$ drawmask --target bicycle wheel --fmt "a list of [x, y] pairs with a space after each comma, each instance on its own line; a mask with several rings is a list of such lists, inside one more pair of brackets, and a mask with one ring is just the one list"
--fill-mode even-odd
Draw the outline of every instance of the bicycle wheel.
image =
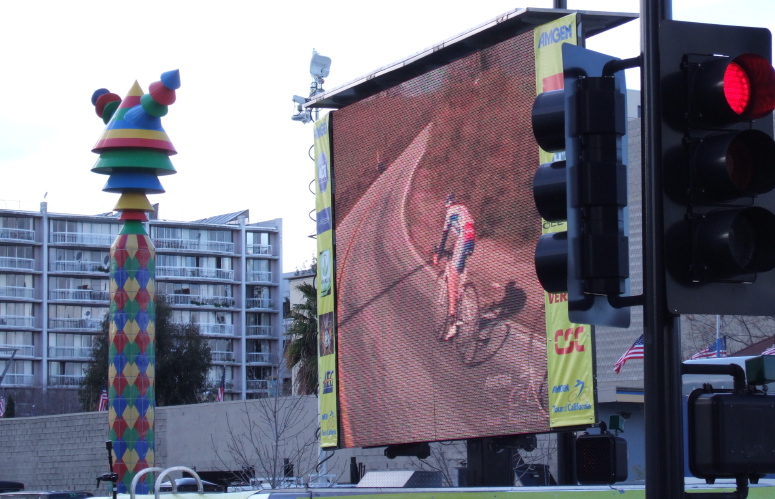
[[436, 332], [437, 339], [442, 340], [445, 338], [449, 325], [449, 303], [447, 285], [447, 272], [443, 270], [437, 277], [435, 283], [435, 287], [436, 295], [435, 302], [437, 313], [443, 318], [439, 321], [439, 325]]
[[455, 345], [464, 363], [470, 363], [475, 362], [479, 345], [479, 313], [478, 298], [475, 286], [471, 283], [465, 283], [458, 298], [457, 315], [457, 333], [453, 339]]
[[510, 334], [511, 328], [508, 323], [501, 321], [487, 320], [481, 317], [479, 320], [479, 331], [477, 337], [477, 349], [474, 356], [468, 363], [481, 363], [493, 357], [502, 348]]

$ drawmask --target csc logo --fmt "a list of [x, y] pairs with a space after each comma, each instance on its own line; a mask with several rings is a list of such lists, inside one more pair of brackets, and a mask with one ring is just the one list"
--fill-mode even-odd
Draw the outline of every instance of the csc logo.
[[583, 344], [578, 343], [579, 336], [584, 332], [584, 326], [579, 326], [574, 329], [570, 328], [565, 330], [557, 330], [554, 340], [555, 342], [555, 352], [559, 355], [569, 354], [575, 352], [582, 352], [586, 349]]

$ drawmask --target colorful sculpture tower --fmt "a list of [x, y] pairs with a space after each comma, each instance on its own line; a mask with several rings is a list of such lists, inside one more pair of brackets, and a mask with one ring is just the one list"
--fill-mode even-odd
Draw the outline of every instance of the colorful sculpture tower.
[[[151, 84], [148, 93], [144, 95], [136, 81], [122, 102], [119, 96], [103, 88], [93, 92], [92, 103], [107, 127], [92, 151], [101, 155], [91, 171], [109, 176], [103, 191], [121, 194], [114, 210], [119, 212], [124, 224], [110, 250], [110, 341], [108, 390], [109, 404], [109, 439], [113, 442], [114, 470], [118, 475], [118, 493], [129, 493], [131, 481], [140, 470], [154, 466], [155, 444], [154, 430], [155, 412], [155, 248], [143, 225], [153, 208], [145, 195], [165, 192], [157, 176], [176, 173], [169, 156], [177, 154], [161, 124], [161, 119], [175, 100], [175, 90], [180, 87], [179, 71], [162, 73], [161, 80]], [[144, 475], [138, 484], [136, 493], [148, 493], [151, 475]]]

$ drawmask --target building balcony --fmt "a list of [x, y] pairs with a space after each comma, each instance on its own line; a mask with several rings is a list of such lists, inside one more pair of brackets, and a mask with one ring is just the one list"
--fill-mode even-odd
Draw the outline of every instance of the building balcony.
[[5, 298], [30, 299], [34, 299], [34, 288], [17, 286], [0, 286], [0, 297]]
[[246, 244], [246, 254], [250, 256], [273, 256], [273, 249], [271, 245], [257, 244]]
[[227, 296], [215, 296], [182, 294], [165, 295], [165, 300], [171, 305], [185, 305], [204, 306], [225, 307], [229, 308], [234, 306], [234, 299]]
[[8, 315], [0, 317], [0, 327], [12, 327], [35, 328], [35, 318], [28, 316], [13, 316]]
[[257, 391], [264, 391], [269, 390], [270, 382], [269, 380], [259, 380], [250, 379], [246, 380], [246, 390]]
[[273, 309], [274, 305], [273, 301], [267, 298], [248, 298], [246, 301], [246, 308], [252, 309], [256, 308], [265, 309]]
[[165, 250], [169, 249], [176, 250], [200, 252], [234, 253], [234, 243], [222, 241], [205, 241], [185, 239], [153, 238], [154, 247], [159, 250]]
[[109, 273], [109, 267], [104, 262], [96, 261], [87, 261], [78, 260], [74, 261], [54, 261], [50, 263], [50, 269], [52, 272], [71, 273], [92, 273], [97, 272], [105, 274]]
[[210, 336], [234, 336], [234, 324], [203, 323], [198, 323], [199, 330], [201, 335]]
[[77, 289], [52, 289], [49, 293], [49, 299], [59, 301], [85, 301], [106, 303], [110, 301], [110, 292], [105, 290]]
[[272, 326], [266, 325], [248, 325], [246, 328], [246, 337], [269, 337], [273, 339]]
[[272, 283], [272, 271], [246, 271], [246, 281], [252, 283], [257, 282], [261, 282]]
[[6, 387], [12, 386], [21, 387], [30, 387], [34, 385], [34, 378], [32, 374], [24, 374], [6, 373], [6, 374], [3, 380], [3, 386]]
[[255, 364], [259, 363], [263, 364], [267, 364], [271, 363], [271, 354], [267, 352], [247, 352], [246, 355], [246, 364]]
[[35, 231], [28, 229], [20, 229], [12, 228], [0, 227], [0, 240], [5, 241], [35, 242]]
[[101, 319], [83, 318], [49, 318], [49, 329], [69, 329], [91, 331], [97, 331], [101, 329]]
[[0, 269], [17, 270], [34, 270], [35, 264], [34, 259], [23, 258], [9, 257], [0, 257]]
[[211, 358], [212, 362], [232, 362], [235, 360], [234, 353], [230, 351], [211, 351]]
[[91, 356], [91, 347], [59, 346], [54, 347], [48, 347], [48, 354], [50, 358], [80, 359], [89, 359]]
[[52, 232], [50, 235], [50, 244], [69, 246], [81, 246], [110, 247], [116, 238], [116, 235], [97, 233], [83, 233], [61, 232]]
[[186, 278], [195, 277], [211, 279], [228, 280], [233, 280], [234, 270], [214, 269], [210, 268], [192, 267], [164, 266], [156, 266], [156, 278], [165, 277], [170, 278], [175, 277]]
[[16, 357], [34, 357], [34, 345], [18, 345], [0, 344], [0, 350], [4, 350], [3, 351], [4, 356], [7, 352], [8, 357], [3, 357], [2, 360], [8, 360], [13, 350], [16, 350]]
[[48, 386], [53, 387], [78, 387], [84, 378], [86, 376], [80, 375], [49, 375], [48, 382]]

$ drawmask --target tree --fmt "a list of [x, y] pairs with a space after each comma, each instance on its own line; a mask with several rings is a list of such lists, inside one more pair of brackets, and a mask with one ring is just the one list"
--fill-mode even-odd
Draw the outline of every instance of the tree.
[[[203, 394], [210, 387], [207, 378], [211, 364], [211, 353], [207, 340], [200, 335], [198, 325], [193, 322], [181, 324], [172, 322], [172, 309], [163, 296], [157, 295], [155, 299], [155, 350], [156, 356], [155, 363], [156, 380], [155, 390], [157, 406], [189, 404], [200, 402]], [[84, 410], [96, 410], [99, 397], [102, 390], [107, 388], [109, 360], [109, 320], [107, 314], [103, 320], [101, 333], [93, 340], [91, 358], [79, 391], [79, 398]]]
[[302, 302], [293, 306], [291, 312], [292, 322], [287, 334], [291, 339], [286, 348], [285, 355], [286, 362], [288, 366], [297, 370], [296, 383], [299, 394], [316, 394], [318, 385], [318, 356], [317, 290], [313, 283], [302, 283], [296, 287], [303, 295]]
[[690, 314], [682, 316], [682, 356], [687, 359], [716, 340], [716, 335], [727, 336], [727, 350], [730, 356], [738, 351], [775, 335], [775, 320], [771, 317], [766, 316], [710, 315], [697, 315]]
[[442, 477], [442, 486], [447, 487], [453, 487], [458, 485], [457, 467], [461, 466], [465, 466], [467, 453], [466, 445], [465, 441], [443, 441], [430, 443], [430, 455], [424, 459], [411, 457], [410, 460], [412, 466], [425, 471], [435, 471], [440, 473]]
[[7, 399], [6, 404], [5, 411], [3, 417], [6, 418], [15, 418], [15, 401], [12, 395], [9, 395]]
[[[287, 477], [305, 477], [314, 471], [317, 463], [318, 443], [316, 436], [317, 414], [309, 402], [309, 397], [293, 396], [289, 397], [270, 397], [245, 401], [242, 417], [231, 419], [227, 412], [225, 428], [216, 428], [217, 434], [211, 434], [212, 447], [217, 460], [223, 469], [230, 470], [238, 469], [247, 470], [273, 489], [286, 487], [291, 483], [283, 479]], [[300, 484], [303, 478], [294, 480]]]
[[80, 386], [78, 396], [83, 410], [88, 411], [95, 411], [98, 407], [100, 393], [103, 389], [107, 389], [109, 362], [109, 315], [105, 314], [101, 324], [101, 333], [93, 338], [89, 362], [83, 379]]

